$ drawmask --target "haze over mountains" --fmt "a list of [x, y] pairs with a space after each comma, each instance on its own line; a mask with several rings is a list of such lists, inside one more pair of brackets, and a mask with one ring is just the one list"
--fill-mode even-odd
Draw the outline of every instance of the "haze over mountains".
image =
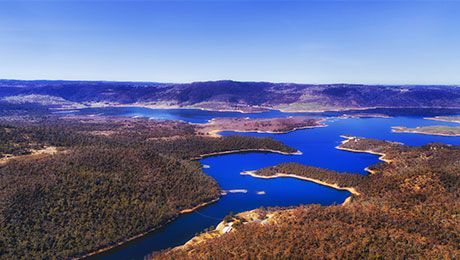
[[358, 109], [381, 107], [388, 108], [427, 108], [460, 108], [460, 88], [456, 86], [426, 86], [335, 84], [322, 85], [285, 83], [221, 81], [196, 82], [183, 84], [169, 83], [139, 82], [74, 81], [44, 81], [0, 80], [0, 102], [17, 104], [33, 103], [61, 108], [76, 108], [96, 106], [113, 106], [122, 105], [145, 106], [167, 108], [177, 107], [196, 108], [215, 110], [233, 110], [254, 111], [266, 109], [278, 109], [286, 111], [307, 111]]

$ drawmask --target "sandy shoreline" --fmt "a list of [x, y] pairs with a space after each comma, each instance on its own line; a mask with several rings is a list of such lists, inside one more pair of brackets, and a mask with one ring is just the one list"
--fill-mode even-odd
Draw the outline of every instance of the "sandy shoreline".
[[[221, 126], [222, 122], [218, 122], [218, 120], [226, 120], [223, 118], [212, 118], [206, 123], [190, 123], [199, 127], [199, 132], [206, 134], [212, 137], [221, 137], [220, 133], [227, 131], [239, 133], [250, 133], [273, 134], [284, 134], [296, 131], [298, 130], [316, 128], [325, 127], [329, 126], [324, 122], [328, 119], [324, 118], [315, 119], [317, 120], [314, 125], [307, 125], [299, 127], [294, 127], [291, 129], [283, 131], [275, 131], [259, 129], [260, 130], [252, 129], [234, 129], [242, 126], [237, 121], [236, 124], [232, 129], [231, 125], [227, 128]], [[287, 119], [283, 117], [278, 117], [276, 118], [270, 118], [275, 120], [282, 119]], [[261, 119], [251, 119], [247, 117], [243, 119], [257, 121]], [[294, 118], [292, 115], [286, 118]], [[236, 122], [227, 122], [230, 124], [234, 123]], [[308, 117], [308, 119], [314, 119], [309, 117]]]
[[349, 148], [345, 148], [337, 146], [336, 149], [352, 152], [359, 153], [367, 153], [381, 156], [378, 159], [387, 163], [391, 163], [392, 161], [393, 160], [383, 158], [387, 155], [384, 153], [382, 153], [369, 150], [358, 150]]
[[[348, 148], [341, 147], [342, 144], [345, 144], [351, 140], [355, 139], [356, 137], [343, 135], [339, 136], [346, 139], [341, 142], [341, 145], [334, 147], [337, 149], [351, 152], [360, 153], [367, 153], [381, 156], [378, 159], [382, 161], [388, 163], [390, 163], [394, 160], [386, 159], [385, 158], [386, 154], [385, 153], [377, 152], [369, 150], [360, 150]], [[369, 171], [369, 170], [366, 166], [365, 170]]]
[[320, 124], [322, 125], [310, 126], [300, 127], [294, 128], [290, 130], [284, 131], [268, 131], [258, 130], [254, 131], [248, 130], [242, 130], [222, 129], [215, 129], [208, 132], [209, 135], [213, 137], [221, 137], [220, 133], [226, 131], [240, 133], [252, 133], [271, 134], [284, 134], [292, 132], [299, 130], [316, 128], [327, 127], [327, 125], [325, 124]]
[[288, 108], [271, 108], [271, 110], [277, 110], [281, 112], [288, 113], [311, 113], [320, 112], [318, 113], [325, 112], [340, 112], [354, 110], [360, 111], [361, 110], [385, 109], [414, 109], [418, 108], [423, 109], [460, 109], [460, 107], [453, 107], [431, 106], [409, 107], [391, 107], [379, 106], [375, 106], [373, 107], [356, 107], [340, 108], [320, 109], [316, 110], [306, 109], [292, 109], [292, 110]]
[[[440, 133], [432, 132], [434, 133], [428, 132], [426, 132], [413, 129], [409, 129], [397, 127], [392, 127], [392, 132], [395, 133], [404, 133], [419, 134], [430, 135], [441, 136], [452, 137], [456, 137], [460, 136], [460, 134], [448, 134]], [[447, 120], [446, 122], [448, 122]]]
[[165, 104], [143, 103], [121, 104], [117, 103], [101, 102], [90, 102], [86, 103], [77, 103], [77, 106], [61, 109], [55, 109], [58, 110], [77, 109], [94, 108], [121, 107], [132, 107], [156, 109], [193, 109], [206, 111], [223, 112], [236, 112], [245, 114], [252, 113], [262, 113], [267, 111], [274, 110], [279, 111], [285, 113], [312, 113], [335, 112], [341, 112], [353, 110], [357, 111], [377, 109], [409, 109], [418, 108], [427, 109], [431, 108], [434, 109], [438, 108], [453, 109], [460, 109], [460, 107], [425, 106], [415, 107], [383, 107], [379, 106], [371, 107], [354, 107], [338, 108], [308, 109], [296, 109], [274, 107], [259, 106], [255, 107], [249, 106], [251, 109], [248, 110], [227, 108], [211, 108], [196, 106], [183, 106], [175, 104]]
[[[245, 114], [254, 113], [261, 113], [265, 112], [269, 110], [277, 110], [275, 109], [267, 109], [260, 107], [261, 108], [252, 107], [254, 110], [230, 109], [231, 108], [225, 109], [215, 109], [203, 107], [193, 106], [187, 106], [160, 104], [144, 104], [140, 103], [126, 104], [104, 103], [88, 103], [72, 108], [77, 109], [100, 108], [121, 107], [149, 108], [147, 109], [180, 109], [197, 110], [217, 112], [233, 112]], [[69, 110], [67, 109], [55, 109], [58, 110]]]
[[211, 200], [212, 201], [202, 203], [192, 208], [186, 209], [180, 211], [179, 214], [183, 214], [190, 213], [200, 208], [204, 207], [213, 203], [217, 202], [220, 198], [215, 198], [217, 199]]
[[460, 119], [449, 119], [446, 117], [456, 117], [454, 116], [444, 116], [442, 117], [437, 116], [433, 117], [425, 117], [422, 119], [429, 120], [444, 122], [455, 123], [459, 123], [460, 125]]
[[312, 178], [302, 176], [293, 174], [278, 173], [274, 175], [266, 176], [256, 174], [256, 171], [246, 171], [239, 173], [242, 175], [248, 175], [256, 178], [269, 179], [286, 177], [290, 178], [294, 178], [311, 182], [325, 186], [339, 190], [344, 190], [349, 192], [355, 195], [359, 196], [360, 194], [355, 188], [351, 187], [342, 187], [337, 184], [332, 184], [327, 182]]
[[302, 155], [302, 152], [300, 151], [293, 152], [289, 153], [290, 152], [285, 152], [269, 149], [238, 149], [240, 150], [235, 150], [218, 152], [210, 153], [201, 155], [197, 157], [194, 157], [190, 160], [199, 160], [204, 158], [213, 156], [229, 154], [236, 153], [258, 152], [265, 152], [276, 153], [286, 155]]

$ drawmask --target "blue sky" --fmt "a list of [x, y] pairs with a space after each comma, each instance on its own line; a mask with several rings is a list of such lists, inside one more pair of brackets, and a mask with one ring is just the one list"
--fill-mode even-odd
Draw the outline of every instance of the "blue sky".
[[254, 81], [317, 83], [439, 84], [460, 84], [460, 1], [264, 1], [260, 0], [236, 1], [63, 1], [0, 1], [0, 78], [31, 79], [61, 79], [180, 82], [226, 79]]

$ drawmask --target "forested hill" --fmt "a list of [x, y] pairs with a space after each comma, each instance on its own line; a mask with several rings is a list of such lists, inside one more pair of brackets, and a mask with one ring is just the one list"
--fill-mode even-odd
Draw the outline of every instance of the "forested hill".
[[309, 84], [223, 81], [196, 82], [184, 84], [166, 83], [138, 82], [75, 81], [36, 81], [0, 80], [0, 101], [11, 103], [35, 103], [68, 107], [86, 105], [97, 102], [110, 103], [114, 105], [147, 105], [180, 106], [213, 109], [242, 109], [251, 110], [265, 108], [308, 111], [315, 110], [331, 110], [361, 108], [384, 107], [460, 107], [460, 87], [456, 86], [389, 86], [346, 84], [315, 85]]
[[181, 122], [115, 118], [81, 117], [64, 119], [48, 118], [42, 121], [0, 122], [0, 259], [66, 259], [113, 245], [158, 227], [175, 217], [183, 210], [218, 199], [221, 190], [215, 180], [202, 172], [200, 163], [192, 160], [200, 155], [238, 150], [274, 150], [287, 153], [295, 150], [273, 139], [242, 136], [232, 136], [216, 138], [195, 135], [194, 126]]

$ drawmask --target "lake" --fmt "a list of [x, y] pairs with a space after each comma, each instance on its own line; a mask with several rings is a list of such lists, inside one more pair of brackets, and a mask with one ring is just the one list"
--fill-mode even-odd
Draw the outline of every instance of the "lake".
[[[204, 165], [208, 165], [204, 172], [215, 178], [223, 190], [245, 190], [247, 193], [229, 193], [216, 202], [191, 213], [182, 215], [156, 231], [96, 256], [91, 259], [142, 259], [151, 252], [183, 244], [196, 234], [211, 226], [215, 226], [230, 212], [236, 213], [261, 207], [280, 206], [295, 206], [303, 204], [313, 204], [330, 205], [342, 203], [350, 194], [346, 191], [340, 191], [313, 183], [291, 178], [261, 179], [240, 175], [242, 171], [253, 170], [286, 162], [293, 162], [325, 168], [338, 171], [365, 174], [364, 168], [378, 162], [378, 156], [362, 153], [355, 153], [334, 149], [343, 139], [339, 136], [343, 134], [402, 142], [408, 145], [422, 145], [432, 142], [439, 142], [456, 145], [460, 145], [460, 137], [449, 137], [402, 133], [391, 133], [391, 126], [413, 127], [431, 125], [459, 125], [452, 123], [423, 120], [423, 112], [414, 116], [402, 116], [396, 113], [397, 117], [387, 118], [350, 118], [344, 119], [330, 118], [326, 121], [327, 127], [300, 130], [284, 134], [238, 133], [240, 135], [245, 135], [274, 138], [303, 152], [303, 155], [285, 155], [270, 153], [249, 153], [229, 154], [210, 157], [199, 160]], [[85, 110], [80, 113], [120, 116], [136, 116], [169, 120], [181, 120], [196, 123], [203, 123], [215, 117], [281, 117], [294, 115], [337, 116], [343, 114], [338, 112], [318, 113], [283, 113], [278, 111], [250, 114], [243, 114], [235, 112], [216, 112], [199, 110], [173, 109], [164, 110], [140, 108], [110, 108]], [[232, 132], [225, 132], [221, 135], [237, 134]], [[265, 195], [258, 195], [262, 190]], [[426, 115], [433, 116], [432, 112]]]

